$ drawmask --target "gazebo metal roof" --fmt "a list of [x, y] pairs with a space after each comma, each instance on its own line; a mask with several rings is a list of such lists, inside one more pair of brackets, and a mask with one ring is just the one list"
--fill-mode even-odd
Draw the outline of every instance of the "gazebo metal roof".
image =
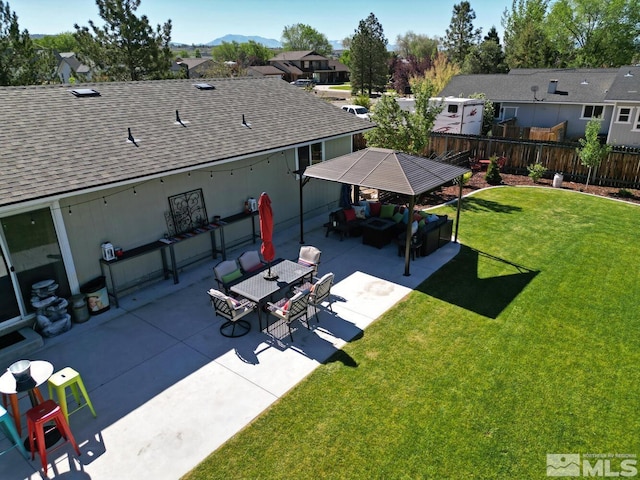
[[303, 176], [371, 188], [413, 196], [430, 191], [451, 181], [467, 173], [469, 169], [424, 158], [389, 149], [377, 148], [367, 148], [307, 167]]
[[[348, 154], [307, 167], [302, 174], [306, 177], [337, 182], [402, 194], [409, 196], [409, 210], [413, 211], [416, 196], [432, 190], [450, 182], [470, 171], [469, 169], [389, 149], [371, 147]], [[405, 256], [405, 275], [409, 275], [409, 259], [411, 226], [409, 222], [407, 229]], [[460, 208], [462, 189], [461, 181], [456, 222], [456, 240]]]

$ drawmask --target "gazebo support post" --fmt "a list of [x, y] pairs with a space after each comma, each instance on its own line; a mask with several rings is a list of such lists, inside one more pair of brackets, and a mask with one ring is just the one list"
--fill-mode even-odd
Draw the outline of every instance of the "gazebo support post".
[[458, 230], [459, 222], [461, 207], [461, 203], [463, 188], [463, 176], [459, 176], [461, 177], [458, 177], [458, 183], [459, 187], [457, 207], [456, 218], [455, 232], [454, 241], [457, 242], [458, 236]]
[[299, 176], [299, 204], [300, 226], [300, 244], [304, 244], [304, 224], [303, 193], [303, 187], [307, 184], [310, 179], [310, 177], [303, 178], [305, 168], [304, 168], [291, 172]]
[[409, 198], [409, 212], [407, 225], [406, 229], [405, 250], [405, 267], [404, 276], [410, 276], [410, 253], [412, 236], [412, 232], [413, 214], [415, 203], [415, 196], [411, 195]]

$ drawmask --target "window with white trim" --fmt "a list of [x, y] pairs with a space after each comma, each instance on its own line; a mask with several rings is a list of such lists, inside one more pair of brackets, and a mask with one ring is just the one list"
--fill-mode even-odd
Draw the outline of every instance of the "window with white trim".
[[584, 105], [581, 118], [583, 119], [598, 118], [602, 118], [604, 109], [604, 106], [600, 105]]
[[297, 152], [298, 168], [299, 170], [304, 169], [309, 166], [324, 161], [324, 150], [322, 141], [314, 144], [298, 147]]
[[635, 121], [633, 126], [633, 130], [640, 131], [640, 107], [637, 111]]
[[518, 107], [502, 107], [501, 112], [501, 120], [505, 120], [517, 117], [517, 113]]
[[630, 123], [631, 121], [631, 112], [632, 108], [630, 107], [619, 107], [618, 113], [616, 119], [616, 123]]

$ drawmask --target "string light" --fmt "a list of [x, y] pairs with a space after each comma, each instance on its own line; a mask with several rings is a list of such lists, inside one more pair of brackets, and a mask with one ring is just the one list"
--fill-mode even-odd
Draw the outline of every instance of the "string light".
[[160, 178], [160, 183], [164, 183], [164, 182], [163, 178]]
[[210, 178], [213, 179], [213, 171], [210, 171]]
[[137, 197], [137, 192], [135, 186], [133, 190], [134, 195], [136, 195]]
[[71, 215], [72, 214], [71, 207], [70, 205], [68, 209], [68, 214]]
[[107, 205], [107, 201], [105, 197], [103, 197], [104, 205], [106, 206]]

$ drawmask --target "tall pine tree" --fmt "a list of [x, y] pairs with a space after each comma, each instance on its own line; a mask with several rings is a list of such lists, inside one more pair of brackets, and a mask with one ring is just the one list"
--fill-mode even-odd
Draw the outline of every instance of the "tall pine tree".
[[359, 26], [351, 40], [350, 57], [350, 78], [353, 94], [366, 92], [370, 95], [374, 92], [384, 92], [388, 81], [387, 52], [387, 42], [381, 25], [372, 12], [366, 19], [359, 22]]
[[104, 22], [104, 26], [98, 27], [90, 19], [88, 27], [73, 26], [76, 30], [74, 35], [79, 45], [78, 55], [84, 63], [94, 66], [98, 69], [97, 75], [108, 81], [156, 79], [169, 77], [172, 56], [169, 44], [171, 37], [171, 20], [153, 30], [146, 16], [137, 17], [135, 13], [141, 0], [96, 0], [100, 16]]
[[469, 2], [464, 1], [459, 4], [454, 5], [453, 12], [450, 25], [443, 40], [443, 45], [450, 61], [460, 66], [462, 66], [466, 57], [472, 46], [478, 43], [481, 35], [481, 29], [474, 29], [473, 21], [477, 17]]

